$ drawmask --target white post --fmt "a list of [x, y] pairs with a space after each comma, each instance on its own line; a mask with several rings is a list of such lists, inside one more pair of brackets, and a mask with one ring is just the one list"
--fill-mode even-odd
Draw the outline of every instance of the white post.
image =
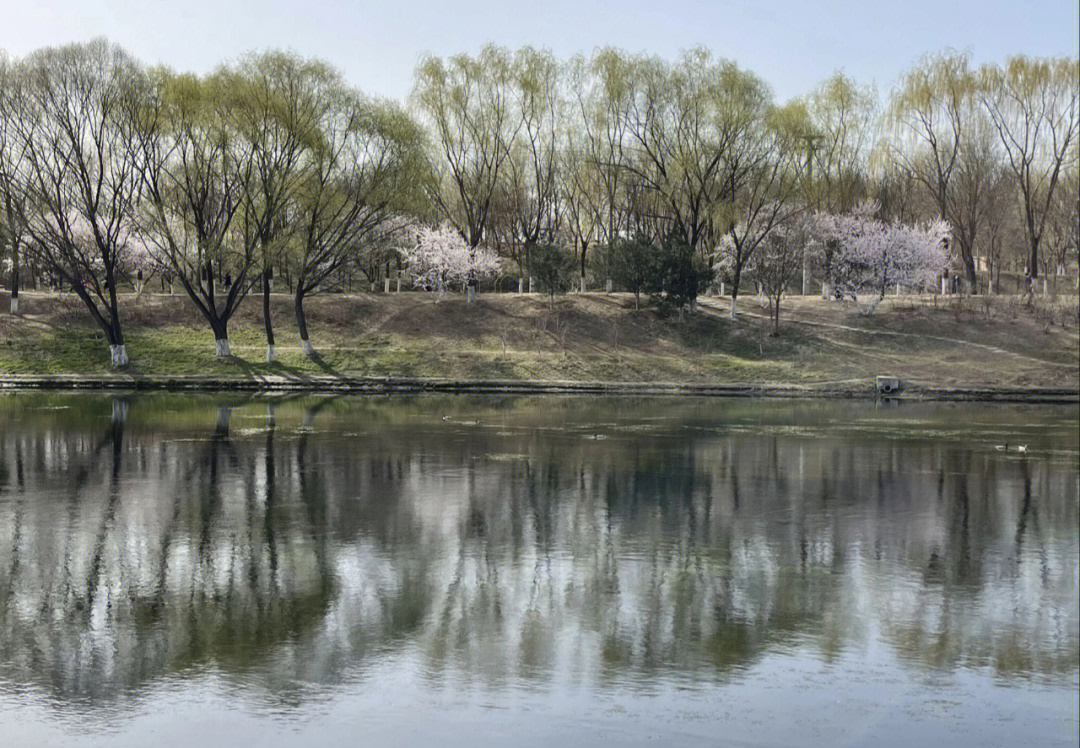
[[395, 293], [400, 294], [401, 290], [401, 278], [399, 275], [396, 279], [396, 289]]
[[831, 296], [831, 288], [829, 282], [822, 282], [822, 296], [823, 300], [829, 300]]
[[385, 293], [389, 294], [390, 290], [390, 278], [388, 277], [384, 279], [384, 293]]
[[1047, 296], [1048, 292], [1048, 280], [1045, 276], [1042, 280], [1042, 294]]

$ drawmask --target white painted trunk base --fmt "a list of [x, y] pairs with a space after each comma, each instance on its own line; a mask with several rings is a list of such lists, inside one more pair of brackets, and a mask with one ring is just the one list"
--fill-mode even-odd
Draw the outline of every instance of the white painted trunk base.
[[730, 306], [730, 319], [735, 320], [737, 313], [736, 298], [732, 296]]
[[126, 345], [110, 345], [110, 364], [114, 367], [122, 367], [128, 365], [129, 361], [126, 351]]
[[304, 355], [310, 358], [315, 356], [316, 352], [313, 346], [309, 340], [302, 340], [301, 343], [302, 351]]
[[267, 344], [266, 348], [265, 359], [267, 363], [272, 363], [275, 359], [275, 346]]
[[232, 356], [228, 339], [222, 338], [224, 339], [216, 339], [215, 341], [216, 355], [220, 357], [227, 357]]
[[10, 313], [13, 315], [17, 315], [19, 312], [19, 297], [13, 296], [10, 300]]

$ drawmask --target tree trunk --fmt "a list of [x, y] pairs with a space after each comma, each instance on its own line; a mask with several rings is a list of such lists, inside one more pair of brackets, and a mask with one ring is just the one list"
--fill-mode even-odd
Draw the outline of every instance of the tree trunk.
[[964, 251], [963, 256], [964, 267], [969, 286], [969, 292], [974, 296], [977, 292], [977, 277], [973, 254], [969, 251]]
[[12, 248], [11, 255], [12, 261], [11, 280], [10, 313], [17, 316], [19, 312], [19, 243], [17, 240], [12, 242]]
[[303, 307], [304, 294], [302, 288], [302, 283], [298, 283], [297, 290], [294, 299], [294, 311], [301, 341], [301, 345], [304, 355], [310, 358], [316, 355], [315, 348], [310, 344], [306, 320], [306, 316]]
[[731, 296], [730, 315], [730, 319], [736, 319], [737, 309], [737, 299], [741, 277], [741, 264], [737, 263], [734, 269], [732, 280]]
[[124, 367], [129, 363], [124, 339], [118, 313], [118, 304], [116, 292], [116, 280], [112, 267], [106, 267], [106, 281], [108, 285], [109, 325], [111, 329], [110, 352], [111, 366], [116, 367]]
[[262, 296], [262, 306], [265, 330], [267, 342], [266, 353], [266, 359], [267, 363], [273, 362], [275, 354], [275, 340], [272, 325], [272, 320], [270, 310], [271, 273], [268, 267], [263, 273]]

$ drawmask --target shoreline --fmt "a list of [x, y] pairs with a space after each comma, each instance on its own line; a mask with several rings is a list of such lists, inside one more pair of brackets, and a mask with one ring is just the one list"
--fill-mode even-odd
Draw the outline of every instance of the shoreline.
[[1080, 389], [1054, 388], [935, 387], [909, 384], [893, 395], [883, 396], [876, 391], [873, 381], [798, 385], [775, 383], [735, 383], [713, 384], [661, 382], [610, 382], [542, 380], [467, 380], [399, 377], [301, 376], [253, 376], [249, 377], [118, 375], [0, 375], [0, 392], [43, 391], [156, 391], [212, 393], [217, 392], [291, 392], [353, 394], [423, 393], [428, 392], [470, 394], [559, 394], [734, 397], [753, 398], [889, 399], [898, 400], [1006, 402], [1040, 404], [1080, 404]]

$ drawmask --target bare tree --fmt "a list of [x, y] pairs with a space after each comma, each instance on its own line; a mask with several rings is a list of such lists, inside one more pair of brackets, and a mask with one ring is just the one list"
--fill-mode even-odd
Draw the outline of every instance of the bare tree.
[[123, 256], [134, 239], [130, 219], [141, 189], [135, 154], [135, 120], [146, 82], [138, 64], [118, 47], [99, 39], [88, 43], [37, 50], [18, 65], [11, 134], [17, 140], [21, 158], [14, 177], [24, 198], [22, 220], [37, 258], [74, 290], [106, 337], [112, 366], [126, 366], [128, 359], [121, 326], [117, 283]]
[[387, 102], [366, 100], [337, 83], [321, 93], [320, 143], [307, 155], [306, 177], [291, 209], [296, 221], [295, 254], [290, 259], [296, 271], [294, 310], [304, 353], [311, 357], [315, 352], [309, 340], [303, 304], [305, 297], [326, 282], [348, 262], [357, 261], [369, 247], [378, 245], [387, 236], [407, 229], [406, 223], [395, 219], [395, 210], [403, 208], [418, 185], [423, 143], [421, 130], [403, 110]]
[[253, 165], [237, 142], [231, 116], [232, 94], [227, 80], [218, 75], [201, 78], [160, 69], [151, 72], [152, 86], [141, 109], [138, 150], [144, 193], [137, 215], [140, 234], [156, 258], [180, 284], [213, 331], [218, 356], [231, 356], [227, 325], [252, 286], [251, 275], [259, 259], [254, 244], [244, 238], [236, 220], [253, 180]]
[[1004, 66], [986, 65], [980, 70], [978, 94], [997, 131], [1020, 196], [1028, 251], [1028, 271], [1033, 278], [1039, 275], [1039, 250], [1060, 178], [1077, 159], [1076, 143], [1080, 121], [1078, 102], [1080, 95], [1080, 69], [1075, 58], [1034, 59], [1018, 56], [1009, 59]]
[[17, 170], [22, 158], [20, 146], [14, 132], [15, 124], [14, 117], [19, 113], [14, 94], [16, 82], [14, 67], [0, 49], [0, 253], [6, 248], [11, 266], [9, 279], [10, 297], [9, 310], [14, 316], [19, 313], [20, 268], [22, 250], [27, 238], [23, 215], [25, 208], [25, 193], [18, 187]]

